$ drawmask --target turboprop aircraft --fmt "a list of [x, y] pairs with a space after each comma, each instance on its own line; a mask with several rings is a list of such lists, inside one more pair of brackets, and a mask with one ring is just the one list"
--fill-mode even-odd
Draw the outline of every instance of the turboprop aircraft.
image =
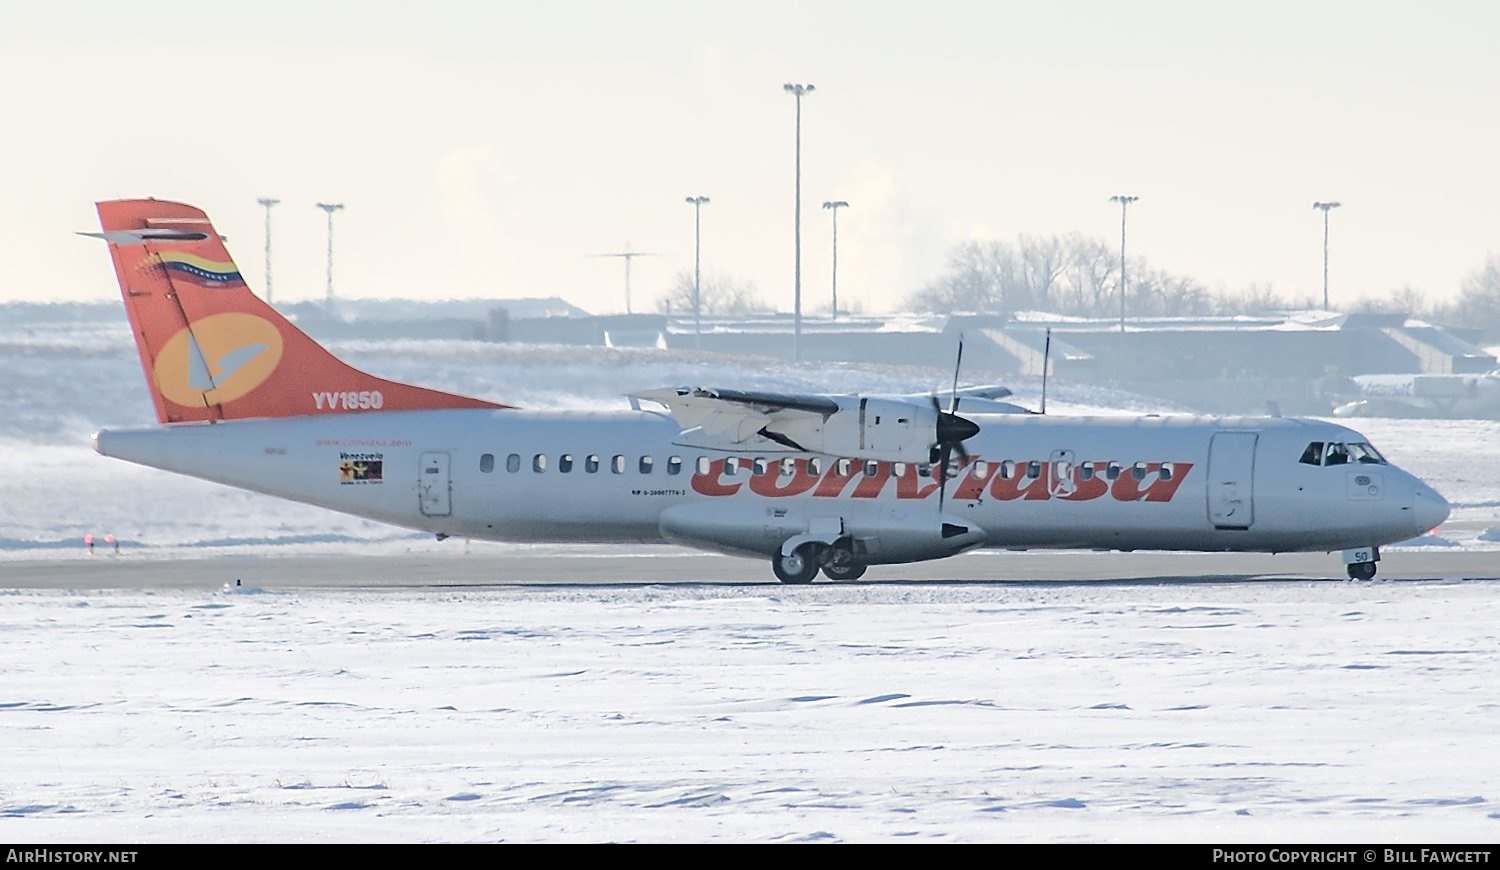
[[1350, 578], [1373, 578], [1381, 546], [1423, 534], [1447, 519], [1449, 504], [1428, 485], [1386, 461], [1364, 436], [1350, 428], [1307, 418], [1071, 417], [1030, 413], [993, 388], [951, 388], [946, 408], [936, 396], [801, 394], [709, 387], [644, 389], [617, 412], [533, 411], [375, 377], [340, 361], [251, 292], [205, 213], [190, 205], [152, 199], [98, 202], [102, 238], [107, 242], [160, 426], [96, 432], [94, 449], [111, 457], [448, 537], [527, 542], [666, 543], [768, 559], [784, 583], [857, 579], [869, 566], [939, 559], [977, 548], [1234, 551], [1341, 551]]

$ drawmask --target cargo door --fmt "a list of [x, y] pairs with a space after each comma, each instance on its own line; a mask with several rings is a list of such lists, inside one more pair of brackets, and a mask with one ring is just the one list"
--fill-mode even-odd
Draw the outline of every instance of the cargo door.
[[450, 455], [445, 452], [428, 452], [421, 454], [419, 472], [419, 488], [420, 510], [424, 516], [447, 516], [451, 514], [451, 492]]

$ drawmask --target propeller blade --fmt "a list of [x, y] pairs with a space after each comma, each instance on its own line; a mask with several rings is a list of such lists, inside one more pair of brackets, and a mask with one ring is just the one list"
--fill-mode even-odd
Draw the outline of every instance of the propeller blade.
[[938, 476], [939, 486], [939, 509], [940, 515], [945, 506], [946, 488], [948, 477], [947, 471], [950, 454], [951, 445], [945, 443], [941, 449], [938, 464], [935, 472]]

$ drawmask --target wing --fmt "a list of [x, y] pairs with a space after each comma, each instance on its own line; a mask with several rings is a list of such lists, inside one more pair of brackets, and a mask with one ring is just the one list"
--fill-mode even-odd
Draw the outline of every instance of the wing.
[[651, 390], [632, 395], [666, 407], [681, 428], [677, 442], [684, 446], [730, 451], [804, 452], [854, 458], [929, 463], [941, 431], [951, 440], [967, 438], [978, 431], [977, 425], [939, 409], [929, 395], [916, 398], [801, 394], [691, 387]]
[[682, 429], [681, 444], [729, 450], [749, 445], [771, 449], [816, 452], [814, 448], [802, 444], [783, 432], [787, 430], [814, 432], [842, 409], [839, 401], [829, 396], [730, 390], [726, 389], [682, 387], [652, 390], [633, 394], [634, 398], [645, 399], [666, 407]]

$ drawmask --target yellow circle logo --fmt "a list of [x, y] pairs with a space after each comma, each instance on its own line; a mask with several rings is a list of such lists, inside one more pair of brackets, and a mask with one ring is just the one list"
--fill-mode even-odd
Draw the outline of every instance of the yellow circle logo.
[[190, 408], [231, 402], [245, 395], [265, 381], [277, 367], [283, 352], [282, 338], [275, 326], [260, 317], [243, 313], [222, 313], [198, 320], [177, 333], [165, 344], [156, 358], [154, 369], [158, 389], [170, 401]]

